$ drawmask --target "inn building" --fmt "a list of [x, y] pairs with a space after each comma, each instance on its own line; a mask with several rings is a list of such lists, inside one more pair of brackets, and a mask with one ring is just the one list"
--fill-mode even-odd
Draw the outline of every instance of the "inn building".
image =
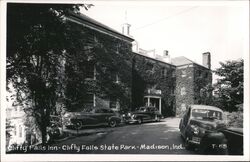
[[[83, 78], [81, 82], [85, 86], [78, 87], [73, 83], [67, 83], [63, 97], [68, 98], [76, 98], [72, 94], [75, 89], [83, 88], [80, 94], [76, 94], [79, 98], [74, 102], [66, 102], [65, 106], [72, 111], [81, 111], [86, 108], [97, 108], [102, 107], [112, 109], [117, 112], [124, 111], [132, 111], [141, 106], [155, 106], [165, 117], [174, 116], [181, 116], [185, 110], [186, 106], [190, 104], [209, 104], [209, 100], [212, 96], [212, 92], [207, 92], [207, 87], [212, 84], [211, 57], [210, 52], [202, 53], [203, 61], [202, 65], [195, 62], [183, 56], [181, 57], [171, 58], [167, 49], [161, 54], [156, 54], [154, 50], [144, 50], [139, 48], [138, 43], [130, 34], [130, 24], [126, 23], [123, 26], [122, 33], [111, 28], [85, 15], [84, 14], [73, 14], [65, 19], [67, 22], [77, 26], [85, 33], [84, 54], [88, 56], [84, 61], [71, 64], [65, 59], [65, 76], [74, 78], [73, 71], [76, 69], [82, 71]], [[17, 122], [14, 134], [19, 138], [12, 138], [23, 142], [25, 138], [25, 127], [19, 126]], [[18, 121], [23, 116], [23, 112], [19, 112]], [[9, 119], [13, 120], [14, 116], [9, 113]], [[9, 103], [7, 110], [14, 108]], [[20, 107], [18, 110], [23, 111]]]

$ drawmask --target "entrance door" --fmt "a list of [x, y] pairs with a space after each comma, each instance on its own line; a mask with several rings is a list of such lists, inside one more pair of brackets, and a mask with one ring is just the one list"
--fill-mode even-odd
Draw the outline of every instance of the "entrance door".
[[160, 99], [158, 98], [150, 98], [150, 102], [151, 106], [156, 107], [159, 111], [159, 103]]
[[156, 107], [159, 111], [160, 113], [161, 111], [161, 98], [157, 96], [158, 97], [152, 96], [145, 96], [144, 99], [145, 106], [152, 106]]

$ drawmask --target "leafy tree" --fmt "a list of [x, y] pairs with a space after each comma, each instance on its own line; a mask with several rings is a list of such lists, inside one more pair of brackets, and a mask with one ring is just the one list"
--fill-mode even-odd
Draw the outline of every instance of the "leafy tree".
[[239, 108], [236, 106], [243, 103], [243, 93], [244, 95], [243, 88], [243, 70], [244, 62], [241, 58], [241, 60], [233, 61], [226, 61], [226, 63], [224, 63], [220, 62], [221, 67], [217, 69], [216, 68], [215, 74], [216, 74], [221, 77], [216, 81], [218, 82], [214, 85], [215, 91], [215, 103], [217, 106], [229, 111], [235, 111]]
[[12, 83], [17, 92], [16, 96], [18, 101], [21, 103], [25, 100], [30, 99], [32, 102], [30, 107], [25, 110], [27, 112], [35, 118], [42, 135], [42, 144], [46, 143], [46, 130], [48, 125], [51, 112], [55, 111], [56, 100], [62, 95], [63, 83], [64, 79], [62, 73], [63, 66], [62, 62], [68, 53], [74, 52], [74, 48], [77, 44], [76, 40], [81, 36], [72, 32], [71, 27], [66, 23], [65, 18], [70, 12], [78, 13], [81, 6], [87, 8], [91, 6], [87, 5], [73, 4], [26, 4], [8, 3], [7, 8], [7, 71], [7, 90], [9, 82]]

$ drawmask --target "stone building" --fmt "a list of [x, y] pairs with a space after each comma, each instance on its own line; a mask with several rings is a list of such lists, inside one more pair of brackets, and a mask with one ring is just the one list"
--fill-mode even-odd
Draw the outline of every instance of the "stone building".
[[132, 93], [132, 104], [133, 102], [132, 108], [133, 110], [137, 107], [144, 105], [149, 106], [154, 106], [165, 116], [175, 116], [175, 86], [176, 82], [175, 75], [175, 66], [166, 62], [162, 60], [155, 59], [139, 53], [134, 53], [133, 64], [133, 72], [132, 76], [133, 80]]
[[[88, 108], [99, 107], [110, 108], [116, 111], [120, 111], [120, 109], [129, 109], [131, 105], [131, 68], [132, 42], [134, 41], [132, 38], [121, 33], [85, 15], [72, 13], [72, 15], [66, 18], [68, 22], [75, 26], [78, 26], [84, 34], [84, 42], [82, 45], [86, 50], [80, 55], [84, 55], [87, 57], [73, 62], [66, 60], [65, 71], [66, 71], [66, 75], [74, 80], [75, 77], [85, 81], [78, 86], [73, 82], [68, 82], [66, 86], [65, 96], [72, 99], [65, 106], [72, 111], [80, 111], [83, 109]], [[82, 72], [80, 77], [76, 73], [74, 74], [75, 71]]]
[[210, 89], [212, 82], [212, 72], [210, 68], [211, 66], [210, 57], [211, 57], [209, 52], [205, 53], [203, 53], [203, 65], [200, 65], [189, 59], [183, 56], [174, 58], [172, 60], [172, 64], [176, 66], [176, 114], [177, 116], [181, 116], [184, 111], [186, 110], [186, 106], [190, 104], [211, 104], [212, 92], [211, 87]]

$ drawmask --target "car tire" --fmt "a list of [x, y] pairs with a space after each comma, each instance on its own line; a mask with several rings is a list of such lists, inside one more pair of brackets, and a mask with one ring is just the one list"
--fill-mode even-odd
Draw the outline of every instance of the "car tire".
[[155, 120], [155, 122], [159, 122], [160, 121], [160, 117], [156, 115], [155, 116], [154, 122]]
[[83, 126], [82, 122], [80, 121], [76, 121], [74, 124], [75, 128], [78, 130], [82, 128]]
[[114, 126], [115, 128], [117, 124], [116, 120], [110, 120], [109, 125], [109, 126], [113, 128]]
[[142, 124], [143, 121], [142, 118], [138, 118], [137, 121], [138, 124]]

